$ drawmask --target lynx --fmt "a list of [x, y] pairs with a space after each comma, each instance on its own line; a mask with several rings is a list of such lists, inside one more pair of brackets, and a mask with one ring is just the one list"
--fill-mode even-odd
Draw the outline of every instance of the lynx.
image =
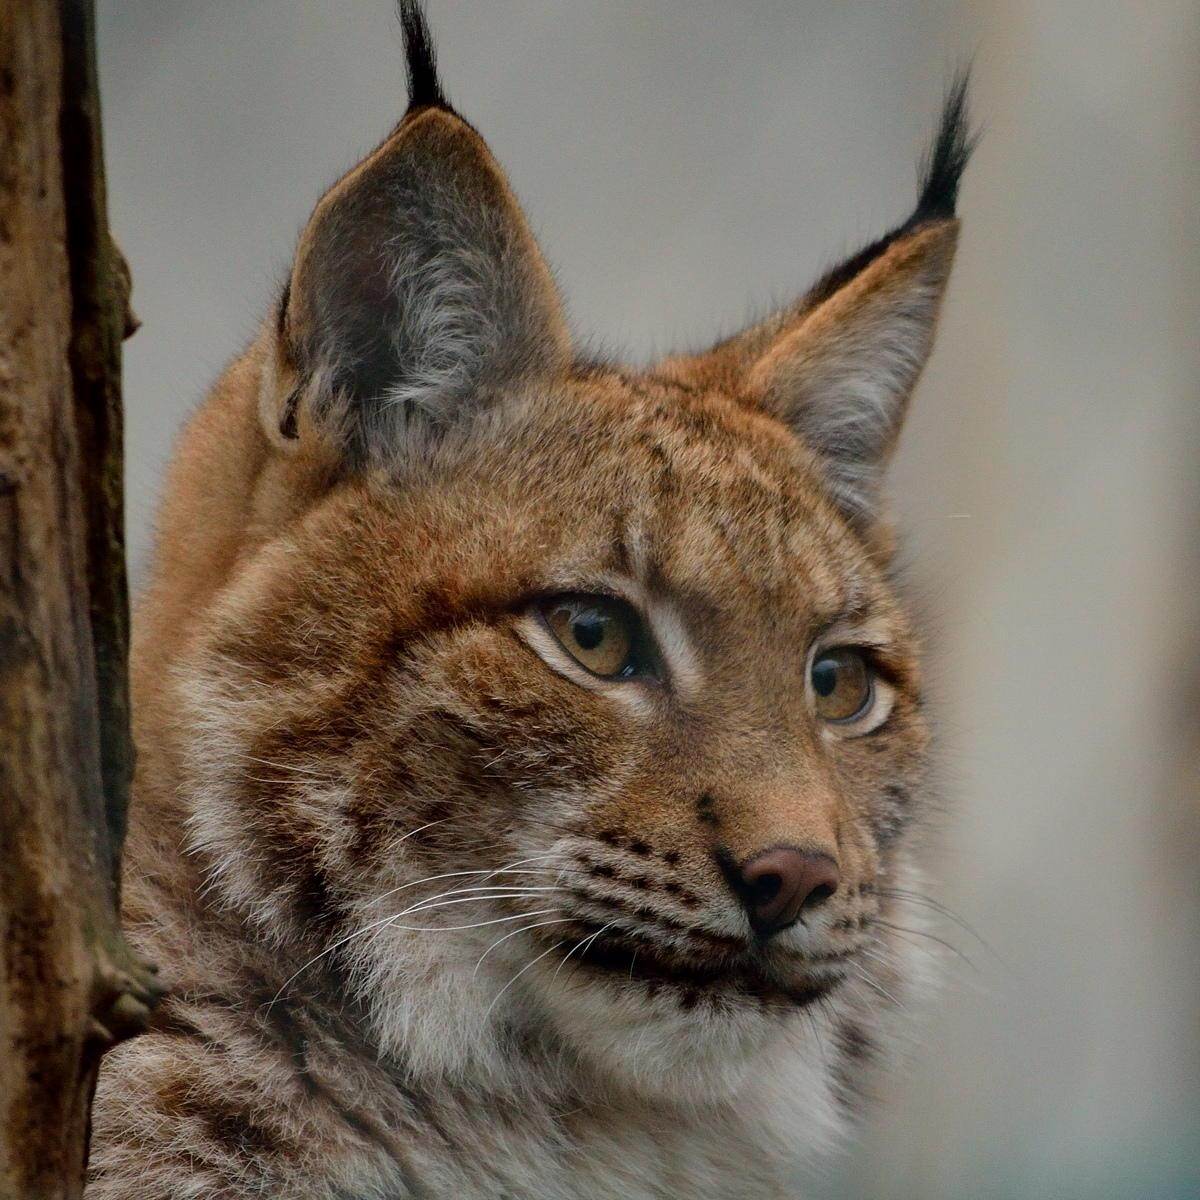
[[316, 204], [278, 304], [190, 421], [170, 469], [153, 571], [137, 615], [133, 666], [138, 764], [124, 903], [129, 931], [172, 986], [151, 1030], [107, 1061], [96, 1105], [91, 1200], [344, 1200], [792, 1196], [795, 1166], [839, 1139], [919, 968], [896, 905], [914, 883], [913, 833], [929, 793], [928, 732], [914, 631], [890, 577], [893, 542], [881, 478], [930, 347], [957, 240], [956, 191], [970, 148], [963, 78], [951, 88], [909, 218], [822, 277], [797, 302], [708, 350], [636, 369], [575, 354], [551, 275], [497, 161], [444, 95], [420, 5], [401, 3], [411, 105], [389, 136]]

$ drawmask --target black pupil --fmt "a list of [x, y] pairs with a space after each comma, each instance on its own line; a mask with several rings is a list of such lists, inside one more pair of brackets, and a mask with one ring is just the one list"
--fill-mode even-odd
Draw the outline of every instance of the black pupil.
[[575, 618], [571, 626], [572, 635], [579, 646], [585, 650], [592, 650], [599, 646], [604, 637], [605, 623], [596, 613], [586, 613]]
[[833, 693], [836, 688], [839, 668], [835, 660], [827, 658], [814, 663], [811, 674], [812, 684], [815, 692], [822, 697], [827, 697]]

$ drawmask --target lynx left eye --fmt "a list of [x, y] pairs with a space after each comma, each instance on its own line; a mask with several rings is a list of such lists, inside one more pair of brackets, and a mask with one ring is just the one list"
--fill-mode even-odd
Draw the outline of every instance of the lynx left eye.
[[840, 647], [818, 653], [813, 660], [810, 673], [816, 715], [824, 720], [834, 722], [849, 722], [865, 714], [874, 700], [874, 674], [863, 652], [851, 647]]
[[568, 595], [552, 598], [541, 605], [543, 619], [562, 647], [575, 661], [597, 676], [609, 679], [629, 678], [646, 672], [650, 666], [643, 650], [645, 639], [641, 623], [635, 611], [625, 602], [606, 596]]

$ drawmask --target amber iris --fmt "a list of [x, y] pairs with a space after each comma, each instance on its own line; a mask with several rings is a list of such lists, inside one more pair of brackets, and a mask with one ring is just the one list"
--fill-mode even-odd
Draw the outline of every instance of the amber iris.
[[638, 672], [636, 652], [640, 629], [637, 616], [627, 604], [613, 598], [601, 596], [562, 596], [547, 601], [543, 607], [543, 615], [547, 624], [566, 652], [581, 665], [594, 674], [603, 678], [626, 678]]
[[843, 647], [819, 652], [814, 659], [810, 674], [817, 716], [824, 720], [836, 722], [850, 721], [862, 715], [871, 705], [874, 690], [872, 672], [863, 652], [851, 647]]

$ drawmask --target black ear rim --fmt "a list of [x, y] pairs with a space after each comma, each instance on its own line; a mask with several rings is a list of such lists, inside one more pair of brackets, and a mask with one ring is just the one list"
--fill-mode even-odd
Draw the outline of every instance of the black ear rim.
[[838, 292], [887, 250], [894, 242], [930, 222], [955, 219], [960, 182], [980, 136], [971, 126], [969, 103], [970, 65], [956, 72], [946, 90], [936, 133], [932, 143], [920, 160], [917, 204], [910, 216], [901, 224], [845, 260], [826, 271], [807, 293], [804, 303], [806, 308], [814, 308]]
[[409, 99], [409, 112], [431, 107], [453, 111], [438, 76], [436, 50], [421, 0], [399, 0], [397, 11], [403, 34]]
[[[300, 389], [296, 387], [285, 400], [278, 426], [280, 435], [288, 440], [295, 440], [299, 437], [298, 416]], [[291, 289], [290, 277], [284, 284], [277, 304], [275, 316], [276, 334], [285, 353], [290, 355], [290, 349], [287, 324]]]

